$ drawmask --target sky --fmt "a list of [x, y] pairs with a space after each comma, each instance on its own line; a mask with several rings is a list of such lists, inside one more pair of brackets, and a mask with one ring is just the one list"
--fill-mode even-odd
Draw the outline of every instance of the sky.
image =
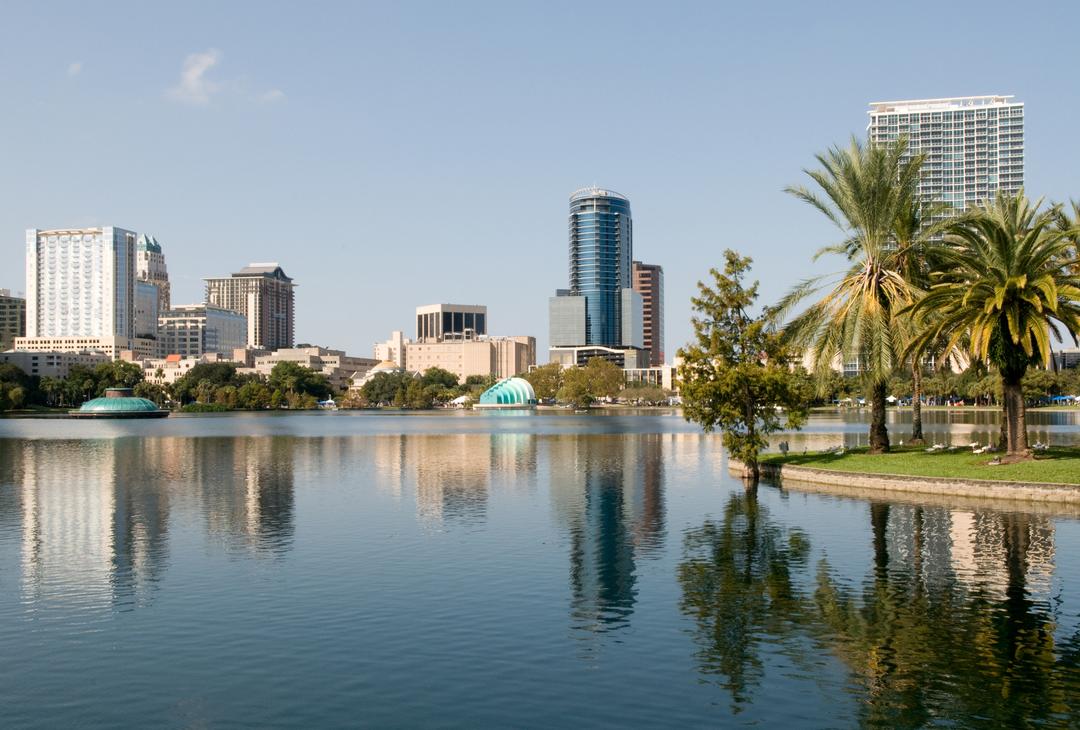
[[25, 229], [113, 225], [156, 236], [166, 255], [175, 304], [203, 301], [203, 277], [227, 275], [250, 262], [278, 261], [296, 283], [296, 339], [366, 355], [395, 328], [413, 335], [415, 306], [438, 302], [487, 304], [491, 334], [536, 336], [546, 363], [548, 297], [567, 284], [568, 195], [594, 183], [630, 197], [634, 222], [634, 258], [664, 266], [668, 357], [691, 336], [690, 298], [727, 247], [752, 257], [763, 303], [777, 298], [803, 277], [840, 269], [839, 261], [810, 262], [814, 250], [841, 237], [820, 214], [782, 191], [803, 181], [816, 153], [865, 133], [869, 101], [1009, 93], [1025, 103], [1026, 191], [1053, 200], [1080, 198], [1080, 85], [1075, 37], [1080, 3], [951, 3], [489, 2], [303, 2], [67, 3], [6, 1], [0, 16], [0, 287], [25, 291]]

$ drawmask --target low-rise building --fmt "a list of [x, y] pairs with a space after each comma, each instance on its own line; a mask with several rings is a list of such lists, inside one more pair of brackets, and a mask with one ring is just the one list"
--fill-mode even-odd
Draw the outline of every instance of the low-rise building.
[[649, 368], [650, 352], [636, 347], [614, 348], [595, 345], [552, 347], [549, 350], [550, 362], [557, 363], [564, 367], [585, 366], [591, 358], [602, 357], [625, 370]]
[[241, 371], [254, 372], [268, 378], [275, 365], [281, 362], [294, 362], [311, 369], [326, 376], [332, 386], [337, 389], [346, 389], [352, 381], [359, 380], [371, 369], [379, 363], [377, 359], [348, 356], [344, 351], [334, 350], [316, 346], [311, 347], [283, 348], [268, 354], [255, 357], [253, 367], [241, 369]]
[[144, 359], [160, 357], [160, 344], [157, 340], [142, 338], [130, 338], [115, 336], [96, 337], [88, 336], [72, 336], [68, 337], [20, 337], [15, 340], [14, 350], [22, 352], [56, 352], [79, 353], [97, 353], [106, 355], [110, 360], [131, 359]]
[[161, 313], [157, 320], [159, 336], [164, 354], [177, 354], [183, 357], [197, 357], [207, 354], [231, 354], [238, 349], [244, 349], [248, 338], [248, 323], [246, 315], [211, 304], [192, 304], [177, 306]]
[[100, 353], [72, 352], [9, 351], [0, 353], [0, 363], [15, 365], [29, 375], [33, 376], [57, 378], [66, 378], [74, 364], [89, 367], [95, 367], [100, 364], [110, 362], [111, 358]]
[[431, 368], [438, 367], [453, 373], [462, 381], [471, 376], [506, 378], [526, 372], [536, 363], [536, 339], [530, 336], [487, 337], [433, 340], [407, 343], [404, 347], [404, 367], [411, 371], [422, 373]]
[[12, 349], [16, 338], [25, 336], [26, 322], [26, 298], [13, 296], [9, 289], [0, 289], [0, 351]]

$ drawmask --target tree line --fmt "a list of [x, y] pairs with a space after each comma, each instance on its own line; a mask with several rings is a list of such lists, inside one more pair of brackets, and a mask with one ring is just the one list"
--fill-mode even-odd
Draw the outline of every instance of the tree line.
[[88, 400], [103, 396], [108, 388], [131, 388], [135, 396], [147, 398], [162, 407], [175, 404], [186, 410], [214, 410], [288, 408], [314, 408], [319, 400], [330, 397], [332, 389], [326, 377], [305, 366], [292, 362], [278, 362], [267, 377], [252, 373], [239, 373], [235, 363], [199, 363], [172, 384], [162, 385], [146, 379], [142, 367], [130, 362], [116, 361], [93, 366], [73, 365], [65, 378], [30, 376], [13, 364], [0, 365], [0, 411], [30, 408], [76, 408]]

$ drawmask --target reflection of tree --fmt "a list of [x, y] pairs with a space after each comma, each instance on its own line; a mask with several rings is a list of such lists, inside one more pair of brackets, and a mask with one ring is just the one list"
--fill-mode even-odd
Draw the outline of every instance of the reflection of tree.
[[800, 530], [787, 530], [770, 520], [766, 508], [758, 503], [756, 488], [730, 496], [721, 521], [709, 521], [685, 535], [685, 557], [678, 569], [678, 577], [683, 589], [682, 610], [696, 619], [700, 649], [697, 655], [702, 673], [716, 677], [719, 684], [731, 692], [736, 713], [749, 701], [751, 688], [762, 678], [761, 643], [771, 640], [784, 640], [803, 619], [807, 602], [797, 589], [793, 579], [793, 570], [805, 567], [810, 543]]
[[1076, 650], [1080, 637], [1074, 637], [1057, 652], [1054, 639], [1055, 619], [1048, 606], [1031, 601], [1026, 586], [1029, 528], [1026, 516], [1003, 515], [1005, 562], [1008, 584], [1004, 597], [993, 597], [982, 585], [969, 590], [957, 579], [928, 591], [923, 573], [927, 540], [923, 510], [916, 509], [910, 563], [898, 565], [882, 552], [888, 507], [873, 510], [875, 561], [873, 576], [860, 594], [832, 578], [827, 562], [822, 562], [816, 595], [822, 642], [850, 668], [863, 696], [863, 722], [869, 726], [916, 727], [943, 721], [965, 721], [977, 717], [988, 726], [1023, 727], [1034, 725], [1067, 726], [1070, 722], [1069, 693], [1075, 694], [1080, 681]]

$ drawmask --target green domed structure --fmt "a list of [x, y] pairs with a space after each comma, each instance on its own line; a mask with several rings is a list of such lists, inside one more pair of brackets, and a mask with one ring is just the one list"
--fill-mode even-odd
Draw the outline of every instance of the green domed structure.
[[534, 389], [528, 381], [517, 377], [512, 377], [500, 381], [483, 393], [478, 404], [474, 408], [499, 408], [508, 409], [533, 408], [538, 404]]
[[169, 415], [169, 411], [160, 409], [154, 402], [144, 398], [134, 397], [132, 389], [128, 388], [108, 388], [104, 396], [84, 402], [80, 408], [69, 412], [71, 416], [85, 418], [146, 418], [165, 417]]

